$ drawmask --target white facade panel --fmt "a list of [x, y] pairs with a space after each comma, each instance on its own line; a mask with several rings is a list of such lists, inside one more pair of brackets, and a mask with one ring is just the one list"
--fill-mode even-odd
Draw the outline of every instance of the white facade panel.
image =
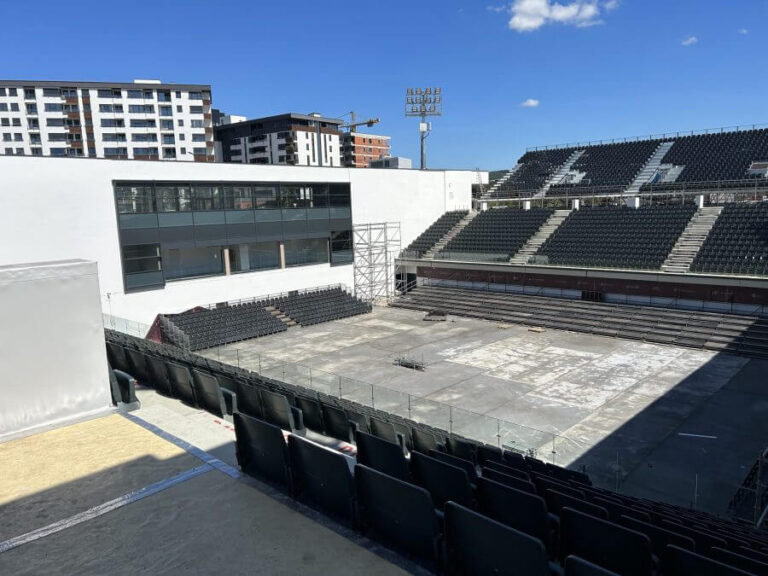
[[142, 322], [150, 322], [158, 312], [176, 312], [196, 305], [250, 297], [289, 290], [338, 283], [353, 286], [352, 265], [331, 266], [327, 264], [168, 282], [164, 289], [124, 294], [113, 182], [120, 180], [174, 181], [344, 182], [350, 182], [353, 225], [387, 222], [400, 222], [403, 248], [447, 210], [468, 209], [471, 204], [471, 186], [476, 174], [470, 171], [410, 171], [198, 163], [186, 163], [15, 157], [0, 157], [0, 265], [37, 261], [81, 258], [98, 262], [101, 300], [104, 312]]
[[4, 327], [0, 334], [0, 439], [37, 428], [110, 410], [111, 397], [100, 304], [97, 266], [95, 262], [66, 261], [0, 267], [0, 314]]

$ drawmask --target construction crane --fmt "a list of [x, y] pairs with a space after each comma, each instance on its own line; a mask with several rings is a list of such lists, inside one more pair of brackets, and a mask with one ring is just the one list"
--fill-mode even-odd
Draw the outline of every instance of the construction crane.
[[356, 115], [354, 111], [349, 111], [350, 120], [350, 124], [341, 125], [340, 128], [347, 128], [352, 133], [353, 129], [359, 126], [364, 126], [371, 127], [375, 124], [379, 123], [379, 118], [369, 118], [368, 120], [361, 122], [356, 122]]

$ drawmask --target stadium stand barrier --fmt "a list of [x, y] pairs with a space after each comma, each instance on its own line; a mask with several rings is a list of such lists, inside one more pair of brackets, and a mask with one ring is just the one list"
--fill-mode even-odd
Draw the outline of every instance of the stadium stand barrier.
[[[244, 352], [237, 348], [220, 346], [206, 351], [201, 356], [303, 389], [307, 392], [354, 402], [370, 409], [379, 410], [477, 441], [545, 459], [554, 464], [570, 461], [587, 451], [590, 446], [565, 436], [466, 410], [444, 403], [416, 396], [405, 392], [336, 374], [298, 363], [286, 361], [255, 352]], [[144, 337], [136, 333], [136, 323], [113, 318], [107, 327], [116, 326], [116, 331], [135, 336]]]

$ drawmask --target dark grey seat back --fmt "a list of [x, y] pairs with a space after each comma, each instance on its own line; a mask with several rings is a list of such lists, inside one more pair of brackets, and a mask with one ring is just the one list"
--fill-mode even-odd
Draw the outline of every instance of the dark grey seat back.
[[147, 355], [146, 359], [149, 375], [149, 380], [148, 385], [155, 389], [160, 394], [168, 396], [173, 396], [173, 392], [165, 361], [155, 356]]
[[290, 484], [287, 448], [281, 428], [274, 425], [238, 412], [233, 415], [236, 438], [236, 453], [239, 466], [245, 473], [279, 486], [287, 490]]
[[448, 566], [453, 574], [470, 576], [477, 575], [528, 576], [550, 576], [549, 562], [545, 548], [541, 541], [453, 502], [448, 502], [445, 507], [445, 540]]
[[486, 462], [483, 466], [498, 471], [510, 476], [514, 476], [527, 481], [531, 480], [529, 473], [521, 467], [509, 466], [500, 462], [491, 460]]
[[393, 425], [389, 422], [384, 421], [374, 417], [369, 417], [370, 433], [375, 436], [393, 443], [398, 443], [398, 439]]
[[166, 361], [166, 366], [172, 391], [174, 396], [182, 401], [192, 406], [197, 406], [192, 379], [189, 369], [185, 366], [178, 364], [174, 362]]
[[507, 475], [490, 468], [482, 468], [482, 477], [489, 479], [507, 486], [513, 488], [536, 495], [538, 494], [535, 486], [532, 482], [521, 479], [517, 477]]
[[210, 374], [197, 369], [192, 370], [193, 381], [195, 388], [195, 393], [199, 406], [207, 411], [220, 417], [224, 417], [226, 413], [226, 405], [216, 377]]
[[621, 516], [619, 523], [628, 528], [644, 534], [649, 537], [654, 554], [659, 558], [663, 557], [667, 545], [671, 544], [683, 548], [691, 550], [695, 550], [695, 543], [693, 539], [687, 536], [660, 527], [654, 524], [641, 521], [633, 517]]
[[546, 489], [544, 496], [547, 505], [548, 511], [559, 516], [561, 511], [565, 506], [585, 513], [604, 520], [609, 520], [609, 512], [604, 508], [592, 503], [582, 500], [552, 489]]
[[436, 437], [432, 434], [414, 427], [411, 431], [412, 437], [412, 442], [413, 450], [425, 454], [429, 454], [429, 450], [438, 450], [438, 442]]
[[355, 467], [355, 482], [358, 506], [363, 529], [366, 533], [418, 558], [431, 567], [436, 567], [438, 560], [438, 547], [439, 527], [430, 495], [425, 489], [408, 483], [357, 463]]
[[357, 447], [357, 461], [361, 464], [404, 481], [410, 481], [410, 474], [407, 462], [400, 445], [392, 443], [372, 435], [358, 431], [355, 436]]
[[489, 479], [481, 477], [477, 479], [476, 495], [478, 511], [490, 518], [537, 538], [543, 542], [549, 542], [550, 523], [547, 509], [544, 501], [541, 497], [509, 487]]
[[282, 429], [292, 431], [296, 429], [293, 416], [289, 402], [285, 395], [275, 392], [262, 389], [260, 391], [264, 420], [282, 428]]
[[245, 381], [236, 381], [237, 388], [236, 392], [238, 408], [239, 411], [250, 416], [258, 418], [263, 418], [263, 410], [260, 389], [257, 387]]
[[302, 411], [304, 426], [318, 433], [324, 433], [324, 424], [322, 414], [321, 404], [316, 400], [302, 396], [297, 395], [295, 399], [296, 407]]
[[619, 576], [617, 573], [610, 571], [585, 560], [577, 556], [571, 555], [566, 558], [564, 576]]
[[412, 452], [410, 460], [412, 477], [416, 483], [429, 491], [436, 508], [442, 509], [447, 501], [452, 501], [470, 508], [473, 504], [472, 488], [465, 470], [440, 461], [418, 452]]
[[674, 545], [668, 545], [663, 556], [662, 568], [664, 576], [749, 576], [753, 574], [740, 569]]
[[350, 423], [344, 410], [324, 403], [321, 408], [322, 408], [323, 421], [325, 429], [325, 433], [329, 436], [345, 442], [352, 442], [352, 437], [350, 427]]
[[430, 450], [428, 455], [431, 457], [441, 461], [461, 468], [466, 471], [471, 483], [474, 484], [477, 477], [477, 472], [473, 462], [459, 458], [455, 456], [434, 450]]
[[607, 569], [615, 571], [627, 576], [651, 576], [653, 569], [651, 545], [649, 538], [644, 534], [623, 527], [617, 524], [565, 507], [560, 513], [560, 535], [561, 553], [564, 558], [573, 554]]
[[291, 434], [288, 438], [289, 461], [292, 474], [294, 493], [299, 500], [307, 501], [316, 505], [324, 511], [353, 524], [355, 518], [354, 493], [354, 482], [347, 458], [343, 455], [295, 435]]
[[471, 442], [454, 437], [446, 437], [446, 450], [451, 455], [471, 462], [476, 464], [476, 444]]
[[713, 559], [723, 563], [755, 574], [764, 575], [768, 574], [768, 564], [730, 550], [723, 549], [716, 547], [712, 547], [710, 555]]

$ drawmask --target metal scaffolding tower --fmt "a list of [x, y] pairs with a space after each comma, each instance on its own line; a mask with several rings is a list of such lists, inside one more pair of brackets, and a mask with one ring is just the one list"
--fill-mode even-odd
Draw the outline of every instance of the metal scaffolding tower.
[[400, 222], [384, 222], [358, 225], [353, 227], [354, 256], [354, 286], [356, 296], [366, 301], [373, 302], [395, 296], [395, 274], [394, 267], [395, 261], [401, 250]]

